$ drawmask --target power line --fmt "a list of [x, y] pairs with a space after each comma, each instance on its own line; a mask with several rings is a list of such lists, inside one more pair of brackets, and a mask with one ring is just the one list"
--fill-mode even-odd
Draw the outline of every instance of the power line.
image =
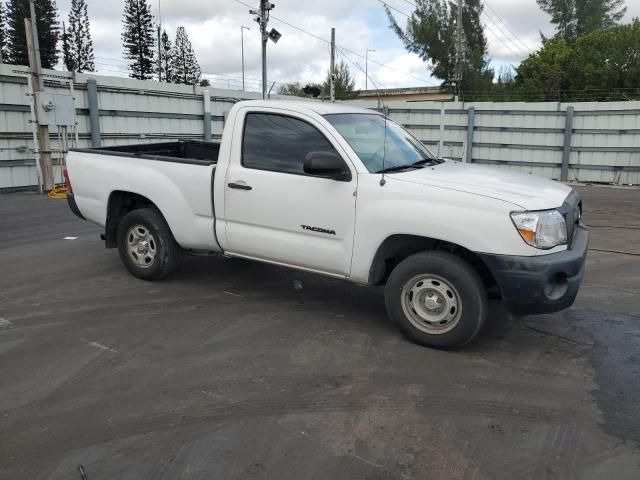
[[388, 8], [397, 12], [403, 15], [408, 18], [410, 18], [410, 15], [395, 7], [387, 3], [382, 0], [376, 0], [380, 3]]
[[[523, 52], [516, 52], [507, 42], [503, 42], [503, 45], [509, 50], [517, 57], [519, 58], [523, 56]], [[485, 27], [487, 27], [493, 34], [496, 38], [496, 39], [500, 40], [500, 35], [496, 33], [494, 29], [487, 23], [485, 21]], [[524, 54], [525, 57], [528, 54]], [[488, 18], [490, 17], [485, 17]]]
[[[304, 29], [272, 15], [271, 14], [270, 18], [281, 23], [297, 30], [325, 43], [330, 44], [330, 41], [323, 38]], [[431, 81], [409, 74], [374, 60], [369, 60], [369, 62], [403, 75], [409, 78], [412, 78], [436, 87], [436, 84]], [[363, 59], [365, 58], [365, 56], [340, 45], [336, 44], [336, 46], [349, 53]], [[240, 0], [233, 0], [236, 2], [247, 7], [252, 8], [252, 6]]]
[[[520, 53], [516, 53], [506, 42], [505, 44], [509, 50], [517, 56], [521, 56], [524, 52], [524, 56], [526, 56], [530, 53], [534, 52], [528, 47], [514, 34], [509, 30], [513, 38], [525, 47], [526, 51], [524, 50]], [[503, 31], [497, 23], [483, 10], [483, 13], [487, 19], [499, 29], [505, 36], [509, 42], [514, 43], [509, 37], [511, 36]], [[508, 28], [506, 24], [489, 4], [486, 0], [482, 0], [491, 10], [496, 16], [505, 26], [508, 30]], [[402, 0], [406, 3], [412, 6], [417, 9], [417, 5], [409, 0]], [[387, 5], [397, 11], [408, 17], [410, 16], [394, 8], [385, 3], [381, 0], [376, 0]], [[490, 26], [485, 23], [485, 24], [494, 35], [499, 39], [500, 38]], [[519, 46], [514, 44], [514, 46], [520, 49]]]
[[[503, 44], [507, 45], [511, 44], [514, 48], [518, 50], [519, 54], [525, 57], [529, 55], [530, 51], [528, 52], [521, 47], [516, 43], [509, 36], [495, 20], [491, 17], [484, 11], [482, 13], [486, 20], [490, 21], [500, 32], [503, 36], [498, 36], [495, 31], [491, 29], [497, 39], [503, 42]], [[484, 25], [488, 26], [487, 24]]]
[[375, 88], [379, 90], [380, 89], [376, 83], [371, 76], [369, 76], [363, 68], [356, 62], [351, 59], [339, 48], [337, 48], [337, 50], [344, 58], [355, 66], [365, 74], [374, 86]]
[[504, 21], [491, 5], [489, 3], [487, 0], [482, 0], [485, 4], [505, 27], [513, 37], [515, 39], [529, 51], [529, 53], [533, 53], [533, 50], [530, 48], [516, 35], [513, 32]]

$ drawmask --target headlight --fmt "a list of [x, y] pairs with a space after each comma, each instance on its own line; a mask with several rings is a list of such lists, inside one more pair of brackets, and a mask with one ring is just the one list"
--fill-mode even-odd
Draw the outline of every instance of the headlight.
[[549, 210], [545, 211], [517, 212], [510, 213], [512, 220], [524, 241], [528, 244], [536, 248], [543, 249], [549, 249], [567, 243], [567, 232], [566, 223], [562, 215], [556, 210]]

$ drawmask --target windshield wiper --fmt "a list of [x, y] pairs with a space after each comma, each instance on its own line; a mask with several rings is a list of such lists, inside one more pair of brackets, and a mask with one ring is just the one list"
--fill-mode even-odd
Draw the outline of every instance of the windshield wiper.
[[375, 172], [376, 173], [386, 173], [402, 171], [407, 169], [418, 168], [424, 168], [420, 165], [412, 164], [408, 164], [406, 165], [405, 165], [389, 167], [383, 169]]
[[434, 165], [444, 162], [442, 160], [438, 159], [422, 158], [424, 159], [419, 160], [412, 164], [413, 166], [429, 164]]

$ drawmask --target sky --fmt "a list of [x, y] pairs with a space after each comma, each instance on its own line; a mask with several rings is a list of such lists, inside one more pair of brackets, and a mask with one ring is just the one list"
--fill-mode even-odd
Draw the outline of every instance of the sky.
[[[391, 29], [382, 2], [389, 4], [399, 24], [404, 25], [413, 8], [413, 0], [320, 0], [313, 2], [298, 0], [271, 0], [276, 4], [268, 28], [275, 28], [283, 35], [278, 44], [268, 44], [268, 84], [276, 81], [276, 86], [295, 81], [303, 83], [324, 81], [330, 60], [329, 42], [331, 26], [336, 28], [337, 59], [346, 61], [359, 89], [365, 88], [365, 52], [370, 48], [368, 65], [369, 87], [388, 88], [434, 86], [440, 81], [430, 76], [429, 66], [416, 55], [406, 52], [402, 43]], [[241, 26], [250, 27], [244, 33], [245, 65], [245, 86], [247, 90], [259, 91], [261, 73], [259, 29], [243, 2], [255, 8], [259, 0], [149, 0], [153, 13], [172, 38], [178, 26], [185, 26], [205, 76], [211, 79], [213, 87], [242, 89], [241, 39]], [[540, 46], [540, 32], [550, 36], [554, 30], [547, 15], [539, 9], [535, 0], [484, 0], [486, 13], [482, 15], [492, 66], [497, 71], [503, 66], [515, 65]], [[97, 71], [103, 75], [127, 76], [127, 63], [123, 56], [121, 37], [124, 0], [87, 0]], [[627, 0], [628, 10], [624, 21], [640, 16], [640, 0]], [[71, 0], [57, 0], [61, 21], [66, 21]]]

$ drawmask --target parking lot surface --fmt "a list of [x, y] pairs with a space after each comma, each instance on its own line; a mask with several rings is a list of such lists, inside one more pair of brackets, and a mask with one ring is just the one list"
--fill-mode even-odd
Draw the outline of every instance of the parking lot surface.
[[79, 465], [84, 465], [89, 479], [510, 479], [640, 479], [640, 189], [577, 187], [584, 198], [584, 218], [592, 233], [585, 282], [574, 307], [549, 316], [510, 318], [494, 303], [484, 332], [471, 344], [457, 352], [435, 351], [408, 343], [386, 317], [382, 288], [367, 288], [274, 266], [218, 257], [186, 258], [181, 270], [164, 282], [148, 283], [132, 278], [120, 263], [117, 251], [104, 249], [99, 227], [73, 217], [65, 203], [31, 193], [0, 194], [0, 479], [80, 479]]

